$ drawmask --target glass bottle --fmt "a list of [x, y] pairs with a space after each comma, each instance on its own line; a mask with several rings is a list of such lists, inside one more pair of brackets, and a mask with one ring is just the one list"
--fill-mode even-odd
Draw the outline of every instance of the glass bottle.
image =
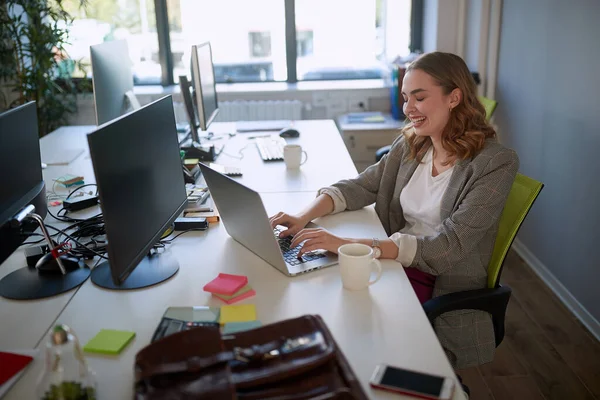
[[94, 374], [88, 366], [76, 336], [67, 325], [56, 325], [49, 334], [48, 340], [46, 344], [45, 369], [37, 383], [36, 390], [37, 398], [44, 400], [96, 400], [96, 383]]

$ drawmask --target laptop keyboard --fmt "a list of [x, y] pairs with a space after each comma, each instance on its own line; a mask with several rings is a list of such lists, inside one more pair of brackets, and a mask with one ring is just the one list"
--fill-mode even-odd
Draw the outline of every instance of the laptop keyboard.
[[301, 264], [305, 262], [312, 261], [326, 256], [324, 253], [319, 251], [315, 252], [308, 252], [303, 254], [302, 258], [298, 259], [298, 253], [301, 248], [301, 245], [291, 248], [292, 237], [290, 236], [283, 238], [279, 238], [279, 234], [282, 230], [275, 228], [274, 233], [277, 239], [284, 258], [287, 264], [294, 266]]

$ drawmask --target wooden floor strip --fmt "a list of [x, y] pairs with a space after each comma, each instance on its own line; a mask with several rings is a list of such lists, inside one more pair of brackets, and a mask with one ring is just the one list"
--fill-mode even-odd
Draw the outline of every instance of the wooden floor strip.
[[502, 284], [510, 286], [514, 291], [509, 303], [505, 324], [506, 335], [503, 342], [497, 350], [495, 358], [492, 363], [469, 369], [457, 371], [471, 390], [471, 399], [498, 400], [511, 399], [536, 400], [541, 399], [600, 400], [600, 344], [545, 285], [514, 251], [510, 251], [507, 257], [501, 279]]

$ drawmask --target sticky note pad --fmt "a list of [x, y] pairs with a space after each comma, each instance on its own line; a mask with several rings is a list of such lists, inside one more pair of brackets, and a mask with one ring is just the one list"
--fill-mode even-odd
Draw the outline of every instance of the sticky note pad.
[[221, 273], [214, 279], [210, 282], [204, 286], [203, 290], [208, 292], [222, 294], [231, 296], [246, 285], [247, 285], [248, 281], [246, 276]]
[[230, 322], [241, 322], [252, 321], [256, 320], [256, 309], [254, 304], [244, 304], [240, 305], [229, 305], [221, 307], [220, 318], [220, 324], [223, 325]]
[[240, 332], [256, 328], [262, 326], [261, 321], [248, 321], [246, 322], [234, 322], [226, 323], [223, 328], [223, 334], [229, 334], [233, 333]]
[[252, 287], [250, 285], [246, 285], [231, 295], [226, 295], [218, 293], [214, 293], [216, 296], [224, 300], [230, 300], [242, 295], [250, 291], [252, 291]]
[[256, 293], [252, 288], [251, 290], [247, 291], [240, 295], [236, 296], [226, 296], [229, 297], [228, 299], [224, 298], [225, 296], [218, 295], [213, 293], [213, 296], [219, 299], [227, 304], [232, 304], [250, 297], [254, 296]]
[[104, 329], [103, 329], [84, 346], [83, 350], [87, 352], [114, 355], [120, 354], [121, 352], [126, 346], [135, 336], [135, 332]]

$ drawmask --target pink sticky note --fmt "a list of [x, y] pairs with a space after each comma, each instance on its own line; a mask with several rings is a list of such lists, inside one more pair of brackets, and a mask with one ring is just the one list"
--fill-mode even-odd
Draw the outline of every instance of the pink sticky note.
[[257, 293], [253, 289], [241, 295], [231, 299], [226, 299], [222, 298], [216, 294], [213, 293], [213, 297], [215, 297], [224, 302], [227, 304], [232, 304], [245, 299], [253, 296]]
[[246, 276], [221, 273], [220, 272], [219, 276], [208, 283], [204, 286], [203, 290], [212, 293], [227, 295], [229, 296], [232, 295], [247, 284], [248, 280]]

